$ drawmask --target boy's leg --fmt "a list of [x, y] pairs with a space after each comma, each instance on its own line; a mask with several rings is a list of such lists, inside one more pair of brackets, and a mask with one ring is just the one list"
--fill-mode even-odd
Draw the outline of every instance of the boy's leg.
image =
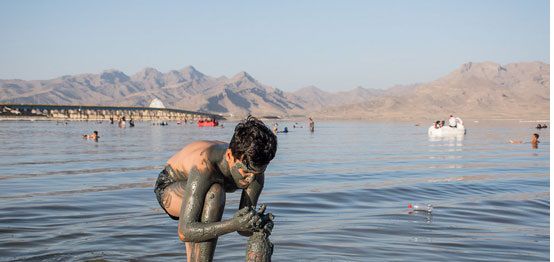
[[[216, 222], [221, 221], [225, 205], [225, 198], [226, 200], [225, 192], [222, 186], [216, 183], [212, 185], [212, 186], [206, 195], [201, 219], [202, 222]], [[216, 246], [217, 242], [217, 237], [208, 241], [196, 243], [191, 243], [193, 252], [192, 252], [190, 261], [212, 261]], [[187, 242], [187, 257], [189, 256], [188, 251], [191, 246]]]
[[184, 189], [186, 186], [186, 181], [179, 181], [173, 183], [166, 187], [163, 192], [162, 199], [163, 206], [167, 214], [173, 218], [178, 220], [182, 203], [182, 199], [184, 194]]

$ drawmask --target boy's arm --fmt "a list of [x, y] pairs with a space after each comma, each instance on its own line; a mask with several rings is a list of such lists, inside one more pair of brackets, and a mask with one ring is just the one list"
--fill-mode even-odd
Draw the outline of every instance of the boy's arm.
[[[265, 178], [265, 174], [261, 174], [256, 176], [256, 178], [247, 188], [243, 190], [239, 206], [239, 209], [247, 208], [251, 206], [256, 206], [260, 195], [264, 185]], [[238, 231], [239, 234], [245, 236], [251, 236], [253, 232]]]
[[193, 168], [189, 173], [187, 184], [185, 188], [179, 219], [179, 225], [178, 229], [180, 239], [185, 242], [200, 242], [215, 238], [221, 235], [239, 230], [243, 230], [247, 231], [252, 230], [250, 225], [254, 225], [256, 221], [255, 212], [249, 212], [249, 209], [239, 210], [232, 219], [219, 222], [202, 223], [200, 219], [204, 205], [204, 200], [209, 189], [214, 183], [210, 178], [210, 174], [200, 172], [197, 168]]

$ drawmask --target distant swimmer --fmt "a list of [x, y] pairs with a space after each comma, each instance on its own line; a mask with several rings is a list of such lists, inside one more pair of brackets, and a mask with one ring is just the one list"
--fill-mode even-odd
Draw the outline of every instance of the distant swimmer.
[[283, 131], [277, 131], [277, 133], [288, 133], [289, 131], [287, 127], [284, 127]]
[[[531, 141], [529, 142], [532, 146], [532, 148], [538, 148], [538, 144], [541, 142], [537, 139], [539, 139], [539, 134], [535, 133], [534, 133], [531, 138]], [[525, 143], [521, 140], [514, 140], [510, 139], [509, 142], [509, 143], [514, 144], [522, 144]]]
[[536, 127], [536, 129], [540, 129], [547, 128], [549, 127], [545, 124], [544, 125], [538, 124]]
[[313, 133], [315, 129], [315, 124], [312, 118], [310, 117], [309, 116], [309, 121], [308, 125], [309, 123], [309, 128], [310, 132], [312, 132]]
[[534, 133], [531, 139], [531, 143], [532, 147], [536, 149], [537, 147], [538, 149], [538, 143], [540, 143], [539, 138], [539, 134], [535, 133]]
[[99, 138], [100, 138], [98, 134], [98, 131], [95, 131], [91, 134], [87, 134], [83, 135], [83, 138], [88, 139], [94, 140], [97, 141], [98, 139]]
[[123, 117], [119, 119], [118, 126], [121, 128], [125, 128], [126, 124], [125, 117]]

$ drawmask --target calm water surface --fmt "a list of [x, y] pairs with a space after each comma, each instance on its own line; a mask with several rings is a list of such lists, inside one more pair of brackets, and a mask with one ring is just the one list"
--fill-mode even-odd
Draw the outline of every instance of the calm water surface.
[[[539, 131], [541, 142], [537, 150], [528, 144], [515, 145], [505, 142], [510, 138], [529, 141], [534, 123], [467, 123], [468, 133], [464, 138], [431, 139], [426, 135], [427, 125], [395, 123], [317, 122], [314, 135], [305, 128], [292, 129], [292, 123], [281, 122], [280, 127], [288, 126], [292, 132], [279, 135], [279, 148], [276, 158], [268, 168], [265, 188], [260, 199], [277, 218], [271, 241], [275, 244], [273, 261], [547, 261], [549, 257], [549, 179], [550, 139], [548, 129]], [[122, 261], [171, 261], [185, 259], [184, 246], [177, 238], [177, 223], [160, 210], [153, 192], [154, 182], [167, 159], [189, 142], [201, 139], [230, 140], [235, 123], [225, 122], [225, 128], [199, 128], [193, 125], [152, 126], [149, 122], [138, 123], [135, 128], [120, 129], [108, 123], [74, 122], [64, 125], [53, 122], [0, 122], [0, 261], [72, 261], [95, 260]], [[216, 261], [243, 261], [247, 239], [233, 232], [220, 238], [215, 256]], [[407, 212], [408, 203], [428, 203], [436, 206], [432, 214]], [[230, 218], [237, 209], [240, 193], [228, 194], [225, 218]], [[99, 142], [83, 140], [80, 136], [98, 129], [101, 137]]]

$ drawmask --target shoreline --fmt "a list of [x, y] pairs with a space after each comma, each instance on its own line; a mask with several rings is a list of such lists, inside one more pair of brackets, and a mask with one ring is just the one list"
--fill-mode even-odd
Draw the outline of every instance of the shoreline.
[[[391, 119], [383, 118], [374, 119], [368, 118], [322, 118], [312, 117], [318, 122], [351, 122], [355, 121], [362, 122], [382, 122], [405, 123], [423, 124], [428, 123], [433, 123], [434, 121], [430, 119], [403, 119], [389, 118]], [[31, 122], [36, 121], [56, 121], [87, 122], [109, 121], [109, 119], [100, 118], [96, 119], [94, 118], [88, 119], [58, 118], [42, 116], [0, 116], [0, 121], [27, 121]], [[475, 123], [491, 121], [500, 122], [538, 123], [550, 123], [550, 119], [539, 119], [517, 118], [490, 118], [484, 117], [482, 118], [465, 118], [463, 122], [470, 123]], [[306, 118], [296, 117], [266, 118], [260, 117], [261, 120], [265, 122], [295, 122], [302, 123], [308, 120]], [[136, 122], [143, 122], [162, 121], [156, 119], [135, 119]], [[228, 118], [227, 121], [233, 122], [242, 120], [242, 118]], [[177, 122], [182, 120], [165, 120], [163, 121]]]

